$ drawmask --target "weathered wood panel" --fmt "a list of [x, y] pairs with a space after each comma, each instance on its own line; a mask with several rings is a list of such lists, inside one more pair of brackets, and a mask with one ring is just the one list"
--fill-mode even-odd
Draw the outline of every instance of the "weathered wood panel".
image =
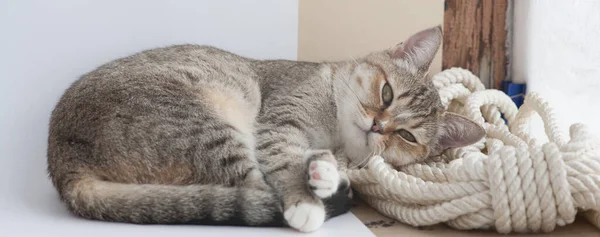
[[507, 74], [506, 37], [507, 37], [506, 22], [508, 4], [509, 0], [445, 0], [444, 27], [444, 38], [442, 62], [443, 69], [454, 67], [460, 67], [468, 69], [481, 78], [486, 87], [499, 89]]

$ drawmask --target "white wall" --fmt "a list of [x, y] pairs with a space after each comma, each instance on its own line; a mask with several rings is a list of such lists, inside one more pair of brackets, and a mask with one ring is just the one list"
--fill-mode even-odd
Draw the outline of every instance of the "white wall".
[[[512, 66], [514, 80], [521, 82], [526, 81], [528, 85], [528, 91], [537, 91], [555, 108], [561, 126], [568, 136], [568, 125], [578, 122], [588, 124], [600, 137], [600, 1], [592, 0], [515, 0], [513, 56]], [[536, 134], [541, 134], [542, 130], [538, 120], [533, 128]]]
[[[298, 20], [297, 1], [265, 0], [256, 1], [236, 0], [203, 1], [185, 0], [170, 1], [146, 0], [55, 0], [51, 1], [13, 0], [1, 0], [0, 5], [0, 228], [2, 233], [39, 233], [52, 236], [62, 232], [57, 225], [64, 224], [70, 226], [65, 234], [82, 234], [101, 235], [93, 226], [68, 224], [71, 219], [63, 205], [58, 202], [57, 196], [46, 176], [46, 150], [47, 128], [50, 113], [61, 94], [78, 76], [112, 59], [153, 47], [182, 43], [210, 44], [227, 49], [246, 56], [261, 58], [278, 58], [295, 59], [297, 52], [297, 30]], [[159, 229], [145, 229], [148, 235], [161, 235]], [[117, 229], [126, 232], [132, 229]]]

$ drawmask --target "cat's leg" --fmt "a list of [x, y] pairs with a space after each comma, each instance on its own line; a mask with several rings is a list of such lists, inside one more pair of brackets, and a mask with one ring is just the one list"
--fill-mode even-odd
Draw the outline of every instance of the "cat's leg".
[[198, 121], [203, 127], [204, 136], [201, 136], [203, 143], [197, 144], [200, 149], [197, 165], [198, 174], [209, 174], [204, 179], [214, 183], [264, 190], [272, 190], [265, 182], [255, 155], [254, 120], [258, 112], [260, 101], [258, 88], [249, 89], [256, 96], [250, 96], [250, 100], [243, 98], [243, 92], [228, 88], [212, 89], [208, 86], [204, 91], [204, 97], [210, 102], [211, 108], [215, 117], [210, 119], [206, 118]]
[[207, 120], [202, 121], [204, 124], [211, 123], [210, 126], [203, 126], [211, 136], [204, 136], [203, 139], [198, 141], [197, 146], [198, 151], [194, 151], [194, 162], [198, 173], [203, 174], [202, 181], [208, 183], [219, 184], [227, 186], [234, 186], [264, 190], [270, 190], [270, 186], [267, 185], [260, 170], [259, 165], [255, 157], [254, 146], [249, 137], [238, 129], [221, 120], [216, 119], [211, 121]]
[[[284, 217], [290, 226], [301, 231], [308, 232], [318, 229], [326, 219], [347, 212], [348, 196], [337, 196], [333, 195], [339, 187], [343, 187], [344, 193], [348, 191], [348, 185], [341, 185], [338, 183], [346, 178], [338, 173], [336, 163], [331, 152], [323, 150], [310, 150], [307, 138], [294, 122], [287, 123], [283, 122], [273, 126], [264, 126], [258, 131], [257, 156], [266, 180], [282, 198], [284, 209]], [[334, 207], [338, 204], [342, 204], [344, 211]], [[310, 170], [312, 165], [314, 169]]]
[[347, 175], [344, 173], [339, 171], [336, 157], [328, 150], [313, 150], [307, 152], [306, 159], [308, 163], [307, 167], [308, 179], [308, 184], [310, 188], [316, 196], [322, 199], [328, 198], [335, 194], [342, 185], [346, 187], [341, 187], [344, 191], [349, 185], [349, 181]]
[[257, 136], [257, 157], [266, 180], [274, 189], [282, 199], [284, 211], [284, 217], [289, 226], [300, 231], [309, 232], [316, 230], [323, 224], [326, 218], [326, 211], [323, 202], [313, 194], [307, 184], [307, 161], [305, 158], [305, 154], [309, 147], [309, 143], [306, 137], [298, 127], [281, 124], [269, 126], [264, 124], [258, 131]]
[[340, 167], [347, 166], [347, 159], [343, 152], [336, 152], [334, 156], [329, 150], [315, 150], [307, 152], [306, 156], [308, 164], [307, 166], [308, 180], [307, 184], [316, 196], [321, 198], [326, 208], [326, 213], [329, 218], [343, 214], [349, 211], [352, 206], [352, 191], [350, 187], [350, 182], [345, 172], [340, 171]]

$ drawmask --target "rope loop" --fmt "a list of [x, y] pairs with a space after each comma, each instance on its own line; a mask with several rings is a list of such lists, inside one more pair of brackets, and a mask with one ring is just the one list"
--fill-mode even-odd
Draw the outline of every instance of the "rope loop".
[[[556, 228], [573, 222], [578, 210], [583, 211], [588, 220], [600, 228], [600, 141], [582, 124], [571, 124], [569, 131], [569, 140], [562, 137], [550, 105], [535, 93], [527, 94], [523, 105], [518, 109], [507, 95], [497, 90], [486, 90], [478, 78], [469, 71], [458, 68], [451, 68], [433, 76], [433, 84], [438, 90], [443, 104], [449, 112], [457, 113], [472, 119], [484, 127], [487, 133], [485, 138], [473, 145], [446, 151], [438, 161], [408, 165], [398, 170], [394, 169], [379, 156], [373, 156], [365, 169], [350, 169], [342, 167], [350, 179], [353, 187], [366, 202], [385, 215], [411, 225], [418, 226], [446, 223], [452, 228], [463, 229], [485, 229], [492, 228], [501, 233], [550, 232]], [[528, 133], [530, 118], [537, 113], [542, 118], [548, 142], [542, 145]]]

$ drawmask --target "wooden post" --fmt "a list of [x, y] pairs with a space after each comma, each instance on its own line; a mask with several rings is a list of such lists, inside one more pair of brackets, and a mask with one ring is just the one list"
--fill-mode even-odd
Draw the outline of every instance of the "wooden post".
[[461, 67], [472, 71], [475, 75], [479, 76], [486, 87], [500, 89], [502, 81], [506, 79], [507, 71], [506, 39], [507, 37], [506, 22], [509, 0], [445, 0], [444, 27], [444, 34], [442, 64], [443, 69], [454, 67]]

